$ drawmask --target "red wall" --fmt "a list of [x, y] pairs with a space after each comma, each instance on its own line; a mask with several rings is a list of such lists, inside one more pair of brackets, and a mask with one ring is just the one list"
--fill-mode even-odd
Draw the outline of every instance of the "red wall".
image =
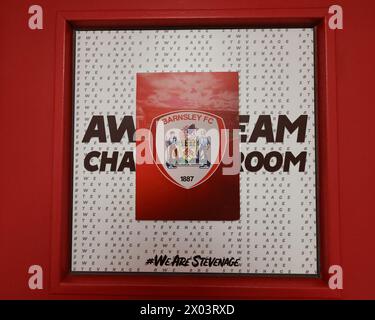
[[[375, 298], [375, 231], [375, 212], [374, 208], [375, 188], [374, 142], [375, 134], [375, 105], [373, 101], [375, 68], [374, 64], [375, 50], [375, 1], [364, 1], [344, 0], [332, 1], [320, 0], [278, 1], [220, 0], [204, 1], [200, 0], [136, 1], [110, 0], [99, 2], [87, 0], [46, 1], [5, 0], [1, 2], [0, 17], [0, 113], [1, 164], [0, 184], [0, 298], [48, 299], [53, 298], [77, 298], [81, 296], [51, 295], [49, 288], [49, 280], [52, 203], [52, 169], [56, 28], [56, 11], [87, 10], [164, 9], [188, 9], [295, 8], [319, 8], [339, 4], [344, 8], [344, 29], [336, 31], [336, 60], [338, 123], [340, 228], [340, 243], [344, 280], [343, 298]], [[28, 26], [28, 7], [33, 4], [41, 5], [44, 10], [44, 30], [30, 30]], [[42, 265], [44, 272], [44, 290], [30, 290], [28, 286], [28, 267], [34, 264]]]

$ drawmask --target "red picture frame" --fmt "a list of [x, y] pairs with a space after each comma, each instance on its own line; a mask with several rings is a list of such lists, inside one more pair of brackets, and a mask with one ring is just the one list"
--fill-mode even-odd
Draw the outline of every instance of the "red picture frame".
[[[106, 295], [118, 295], [129, 298], [158, 299], [177, 298], [238, 299], [261, 298], [338, 298], [341, 290], [331, 290], [328, 285], [330, 265], [341, 265], [340, 252], [338, 150], [338, 122], [336, 100], [335, 35], [328, 27], [328, 8], [312, 8], [310, 9], [287, 9], [194, 10], [110, 11], [81, 11], [57, 12], [56, 44], [54, 122], [53, 184], [51, 240], [51, 293], [57, 294]], [[71, 185], [72, 169], [71, 165], [72, 101], [72, 61], [73, 29], [78, 28], [116, 28], [143, 29], [147, 28], [254, 27], [297, 27], [314, 27], [316, 32], [316, 97], [318, 153], [318, 209], [320, 277], [310, 278], [291, 276], [281, 276], [271, 277], [248, 275], [212, 275], [194, 274], [190, 275], [114, 274], [71, 274], [70, 269], [71, 229]]]

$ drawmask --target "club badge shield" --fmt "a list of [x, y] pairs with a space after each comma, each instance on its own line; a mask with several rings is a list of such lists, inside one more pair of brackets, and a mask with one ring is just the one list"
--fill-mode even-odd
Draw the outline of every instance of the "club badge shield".
[[188, 189], [195, 187], [209, 179], [218, 167], [221, 161], [223, 152], [226, 145], [225, 136], [225, 124], [222, 118], [212, 113], [189, 110], [172, 112], [161, 115], [153, 119], [150, 132], [152, 133], [153, 145], [155, 146], [153, 155], [155, 163], [164, 177], [173, 183], [183, 188]]

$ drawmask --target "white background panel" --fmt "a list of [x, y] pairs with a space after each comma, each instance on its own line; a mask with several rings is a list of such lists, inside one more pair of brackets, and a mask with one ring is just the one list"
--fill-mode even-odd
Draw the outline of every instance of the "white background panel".
[[[74, 143], [73, 178], [72, 271], [87, 272], [199, 272], [224, 273], [279, 274], [317, 274], [317, 260], [314, 105], [314, 42], [313, 29], [241, 29], [209, 30], [77, 31], [75, 42]], [[125, 140], [121, 143], [98, 143], [96, 139], [87, 144], [81, 142], [92, 115], [115, 115], [120, 119], [125, 115], [133, 115], [135, 121], [136, 99], [136, 72], [182, 72], [239, 71], [240, 115], [250, 115], [249, 132], [260, 114], [270, 114], [275, 124], [279, 114], [286, 114], [292, 121], [302, 114], [308, 115], [306, 143], [296, 143], [296, 133], [291, 134], [282, 144], [267, 143], [261, 138], [255, 143], [241, 144], [241, 150], [246, 154], [257, 149], [263, 153], [274, 150], [282, 152], [291, 151], [295, 154], [307, 150], [306, 172], [298, 172], [298, 168], [292, 166], [290, 172], [278, 171], [272, 174], [263, 170], [253, 173], [245, 171], [240, 175], [241, 198], [241, 217], [239, 221], [135, 221], [135, 172], [88, 172], [83, 168], [84, 155], [91, 151], [118, 151], [122, 153], [133, 149], [134, 145]], [[156, 254], [191, 256], [198, 255], [216, 257], [241, 257], [241, 264], [237, 267], [157, 267], [144, 263]]]

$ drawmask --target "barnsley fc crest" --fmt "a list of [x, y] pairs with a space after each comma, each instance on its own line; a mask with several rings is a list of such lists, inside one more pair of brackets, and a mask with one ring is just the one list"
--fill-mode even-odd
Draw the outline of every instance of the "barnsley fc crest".
[[183, 111], [167, 113], [154, 118], [151, 125], [151, 130], [154, 141], [153, 142], [154, 149], [153, 154], [155, 163], [163, 175], [172, 182], [179, 186], [187, 189], [192, 188], [204, 182], [213, 174], [220, 164], [222, 155], [221, 148], [225, 148], [225, 143], [221, 143], [221, 137], [224, 133], [225, 125], [222, 118], [211, 113], [206, 112], [188, 111]]

